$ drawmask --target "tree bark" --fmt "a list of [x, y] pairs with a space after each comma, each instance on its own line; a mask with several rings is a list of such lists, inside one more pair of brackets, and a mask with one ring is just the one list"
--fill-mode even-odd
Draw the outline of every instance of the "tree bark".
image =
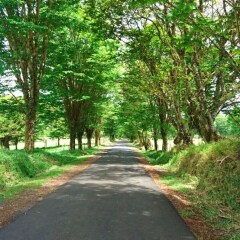
[[168, 151], [168, 135], [166, 130], [164, 126], [161, 125], [160, 129], [162, 138], [163, 143], [162, 141], [162, 151]]
[[26, 115], [25, 122], [25, 150], [28, 152], [30, 152], [34, 150], [34, 145], [35, 129], [36, 117], [37, 107], [37, 103], [35, 103], [31, 106], [29, 106], [31, 104], [28, 104], [28, 108]]
[[222, 138], [220, 134], [216, 129], [214, 125], [214, 121], [212, 117], [211, 117], [209, 113], [208, 114], [204, 116], [200, 116], [198, 119], [198, 124], [197, 129], [198, 129], [201, 136], [203, 137], [204, 141], [208, 142], [217, 141], [221, 139]]
[[5, 136], [4, 138], [3, 136], [2, 143], [3, 147], [9, 149], [10, 149], [10, 143], [11, 137], [9, 136]]
[[192, 145], [193, 143], [192, 135], [190, 133], [186, 128], [182, 126], [181, 128], [177, 128], [177, 135], [174, 140], [174, 144], [177, 145], [184, 145], [189, 146], [187, 145]]
[[78, 150], [83, 150], [83, 144], [82, 137], [83, 139], [84, 130], [80, 131], [79, 130], [77, 134], [78, 144]]
[[113, 142], [115, 141], [115, 131], [113, 127], [112, 126], [109, 130], [109, 133], [110, 141]]
[[157, 131], [154, 127], [153, 133], [154, 147], [155, 151], [159, 150], [158, 149], [158, 142]]
[[[66, 114], [66, 118], [68, 123], [68, 127], [70, 136], [70, 150], [75, 150], [75, 142], [77, 135], [78, 130], [79, 132], [79, 123], [80, 115], [81, 105], [78, 101], [70, 99], [67, 95], [64, 99], [64, 103]], [[67, 83], [65, 86], [67, 87]], [[68, 80], [70, 81], [69, 78]]]
[[78, 150], [81, 150], [79, 151], [83, 150], [83, 145], [82, 136], [78, 136]]
[[15, 150], [19, 150], [18, 149], [19, 138], [17, 137], [14, 138]]
[[34, 142], [35, 128], [34, 130], [35, 126], [35, 120], [36, 116], [28, 116], [27, 114], [25, 124], [25, 150], [28, 152], [30, 152], [34, 150]]
[[143, 146], [143, 134], [139, 129], [138, 131], [137, 134], [138, 132], [138, 137], [140, 146]]
[[91, 141], [94, 130], [93, 128], [86, 128], [87, 142], [88, 148], [91, 148], [92, 146]]
[[100, 136], [101, 132], [99, 130], [95, 130], [95, 146], [99, 146], [100, 144]]
[[147, 131], [142, 131], [142, 143], [146, 151], [149, 150], [151, 146], [151, 142], [149, 138], [148, 139], [148, 135]]
[[91, 137], [87, 137], [87, 145], [89, 149], [92, 148], [91, 139]]
[[160, 98], [157, 98], [156, 102], [158, 107], [158, 112], [160, 123], [160, 131], [163, 143], [162, 144], [162, 151], [167, 151], [168, 149], [168, 137], [167, 126], [168, 122], [167, 115], [167, 108], [163, 102]]
[[70, 133], [70, 150], [73, 151], [75, 150], [75, 146], [76, 132], [73, 130], [71, 130]]

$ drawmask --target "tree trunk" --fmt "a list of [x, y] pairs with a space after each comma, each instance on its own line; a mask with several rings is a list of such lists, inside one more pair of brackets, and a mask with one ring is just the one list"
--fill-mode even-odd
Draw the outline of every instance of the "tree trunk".
[[83, 144], [82, 137], [83, 139], [84, 130], [81, 131], [80, 130], [77, 134], [78, 144], [78, 150], [83, 150]]
[[87, 145], [89, 149], [92, 147], [91, 140], [91, 138], [89, 137], [87, 137]]
[[157, 137], [154, 136], [154, 147], [155, 151], [158, 151], [158, 141]]
[[150, 149], [151, 145], [150, 139], [146, 138], [143, 143], [145, 150], [148, 151]]
[[142, 143], [146, 151], [150, 149], [151, 147], [151, 142], [149, 138], [148, 139], [148, 135], [147, 131], [142, 131]]
[[3, 139], [3, 146], [8, 149], [10, 149], [10, 141], [11, 137], [9, 136], [5, 136]]
[[160, 131], [161, 131], [162, 141], [162, 151], [168, 151], [168, 135], [166, 130], [164, 126], [161, 126]]
[[140, 146], [143, 146], [143, 133], [139, 130], [138, 129], [138, 134], [139, 142]]
[[92, 146], [91, 141], [94, 130], [93, 128], [86, 128], [87, 142], [88, 148], [91, 148]]
[[[24, 1], [21, 3], [11, 6], [7, 2], [1, 5], [0, 19], [4, 22], [8, 19], [14, 19], [17, 17], [19, 22], [24, 22], [27, 24], [17, 29], [13, 24], [3, 24], [3, 34], [6, 29], [8, 34], [4, 34], [9, 53], [15, 60], [9, 62], [12, 69], [17, 69], [14, 73], [17, 82], [22, 91], [26, 109], [25, 128], [25, 150], [29, 152], [34, 150], [34, 130], [36, 119], [36, 115], [39, 98], [39, 92], [42, 79], [44, 74], [46, 62], [50, 30], [51, 25], [49, 19], [47, 17], [44, 21], [40, 21], [42, 9], [52, 9], [52, 4], [48, 1]], [[45, 31], [41, 31], [42, 27], [44, 27]]]
[[163, 143], [162, 144], [162, 151], [167, 151], [168, 149], [168, 137], [167, 128], [168, 124], [167, 113], [167, 108], [163, 102], [162, 102], [160, 98], [157, 99], [158, 112], [160, 123], [160, 131]]
[[183, 145], [192, 145], [193, 143], [193, 136], [191, 134], [187, 133], [188, 134], [184, 134], [182, 137], [183, 143]]
[[99, 130], [95, 130], [95, 146], [99, 146], [100, 144], [100, 131]]
[[210, 142], [215, 142], [221, 139], [222, 139], [222, 138], [219, 132], [215, 129], [205, 129], [203, 130], [202, 128], [202, 135], [204, 140], [209, 143]]
[[177, 129], [178, 131], [177, 135], [174, 140], [174, 144], [177, 145], [187, 145], [185, 146], [192, 145], [193, 143], [193, 138], [189, 131], [184, 127], [182, 125], [182, 128]]
[[36, 117], [36, 113], [37, 105], [35, 105], [31, 107], [30, 108], [26, 114], [25, 125], [25, 150], [28, 152], [30, 152], [34, 150], [34, 145], [35, 129]]
[[57, 142], [59, 148], [60, 146], [60, 138], [58, 136], [58, 144]]
[[114, 128], [111, 128], [109, 129], [110, 133], [110, 141], [113, 142], [115, 141], [115, 133]]
[[15, 137], [14, 142], [15, 146], [15, 150], [18, 150], [18, 146], [19, 138], [17, 137]]
[[78, 150], [83, 150], [83, 145], [82, 136], [78, 136]]
[[155, 151], [159, 150], [158, 149], [158, 142], [157, 131], [155, 127], [154, 126], [153, 133], [154, 147]]
[[70, 149], [71, 151], [75, 150], [75, 146], [76, 132], [72, 130], [70, 132]]
[[216, 129], [214, 125], [214, 122], [212, 117], [211, 116], [208, 116], [200, 118], [199, 129], [199, 131], [204, 140], [207, 142], [217, 141], [221, 139], [221, 135], [220, 134]]
[[115, 136], [113, 132], [110, 136], [110, 141], [113, 142], [115, 141]]

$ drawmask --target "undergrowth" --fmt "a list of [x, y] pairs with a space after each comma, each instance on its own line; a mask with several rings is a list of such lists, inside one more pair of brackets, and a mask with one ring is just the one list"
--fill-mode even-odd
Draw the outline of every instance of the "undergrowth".
[[174, 189], [185, 193], [194, 205], [216, 229], [218, 229], [223, 232], [222, 239], [230, 239], [235, 240], [240, 239], [240, 168], [240, 139], [225, 139], [215, 143], [204, 144], [197, 146], [192, 146], [182, 151], [166, 153], [149, 151], [145, 153], [150, 163], [162, 165], [169, 173], [162, 179], [165, 183], [173, 187]]
[[159, 151], [150, 150], [146, 152], [145, 151], [145, 156], [147, 156], [149, 161], [151, 164], [152, 165], [160, 165], [168, 163], [171, 159], [172, 155], [171, 154], [167, 152]]
[[21, 150], [12, 151], [8, 150], [0, 150], [0, 200], [11, 197], [18, 192], [24, 189], [33, 187], [38, 187], [48, 179], [58, 175], [62, 173], [72, 166], [83, 161], [91, 155], [97, 152], [96, 148], [89, 149], [82, 151], [72, 151], [64, 150], [60, 146], [59, 148], [39, 149], [36, 150], [32, 153], [26, 153], [25, 151]]

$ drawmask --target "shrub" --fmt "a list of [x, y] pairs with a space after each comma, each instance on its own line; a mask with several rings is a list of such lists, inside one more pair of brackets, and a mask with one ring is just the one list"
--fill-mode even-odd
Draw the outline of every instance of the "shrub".
[[165, 164], [169, 162], [172, 156], [170, 153], [162, 151], [158, 151], [150, 150], [145, 153], [145, 154], [148, 158], [151, 164], [154, 165], [160, 165]]

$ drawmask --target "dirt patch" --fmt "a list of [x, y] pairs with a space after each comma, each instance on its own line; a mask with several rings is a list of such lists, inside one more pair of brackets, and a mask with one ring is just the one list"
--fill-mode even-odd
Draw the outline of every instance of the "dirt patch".
[[7, 224], [15, 219], [19, 215], [24, 213], [28, 210], [39, 201], [40, 201], [49, 194], [55, 190], [59, 187], [67, 182], [74, 177], [82, 172], [87, 168], [93, 163], [105, 154], [106, 154], [107, 150], [103, 150], [102, 152], [94, 156], [83, 162], [72, 167], [64, 173], [52, 179], [48, 182], [39, 188], [26, 190], [22, 192], [16, 196], [12, 199], [4, 201], [0, 204], [0, 228], [3, 228]]
[[172, 189], [172, 188], [168, 186], [161, 181], [161, 177], [167, 174], [167, 172], [159, 166], [154, 166], [150, 165], [148, 161], [143, 157], [137, 157], [138, 161], [143, 164], [143, 166], [146, 172], [151, 176], [154, 181], [159, 187], [161, 190], [171, 202], [175, 207], [178, 211], [179, 213], [184, 212], [191, 213], [191, 217], [189, 216], [181, 216], [185, 222], [191, 230], [199, 240], [215, 240], [220, 239], [220, 238], [214, 229], [205, 221], [203, 216], [192, 206], [190, 201], [181, 193]]

